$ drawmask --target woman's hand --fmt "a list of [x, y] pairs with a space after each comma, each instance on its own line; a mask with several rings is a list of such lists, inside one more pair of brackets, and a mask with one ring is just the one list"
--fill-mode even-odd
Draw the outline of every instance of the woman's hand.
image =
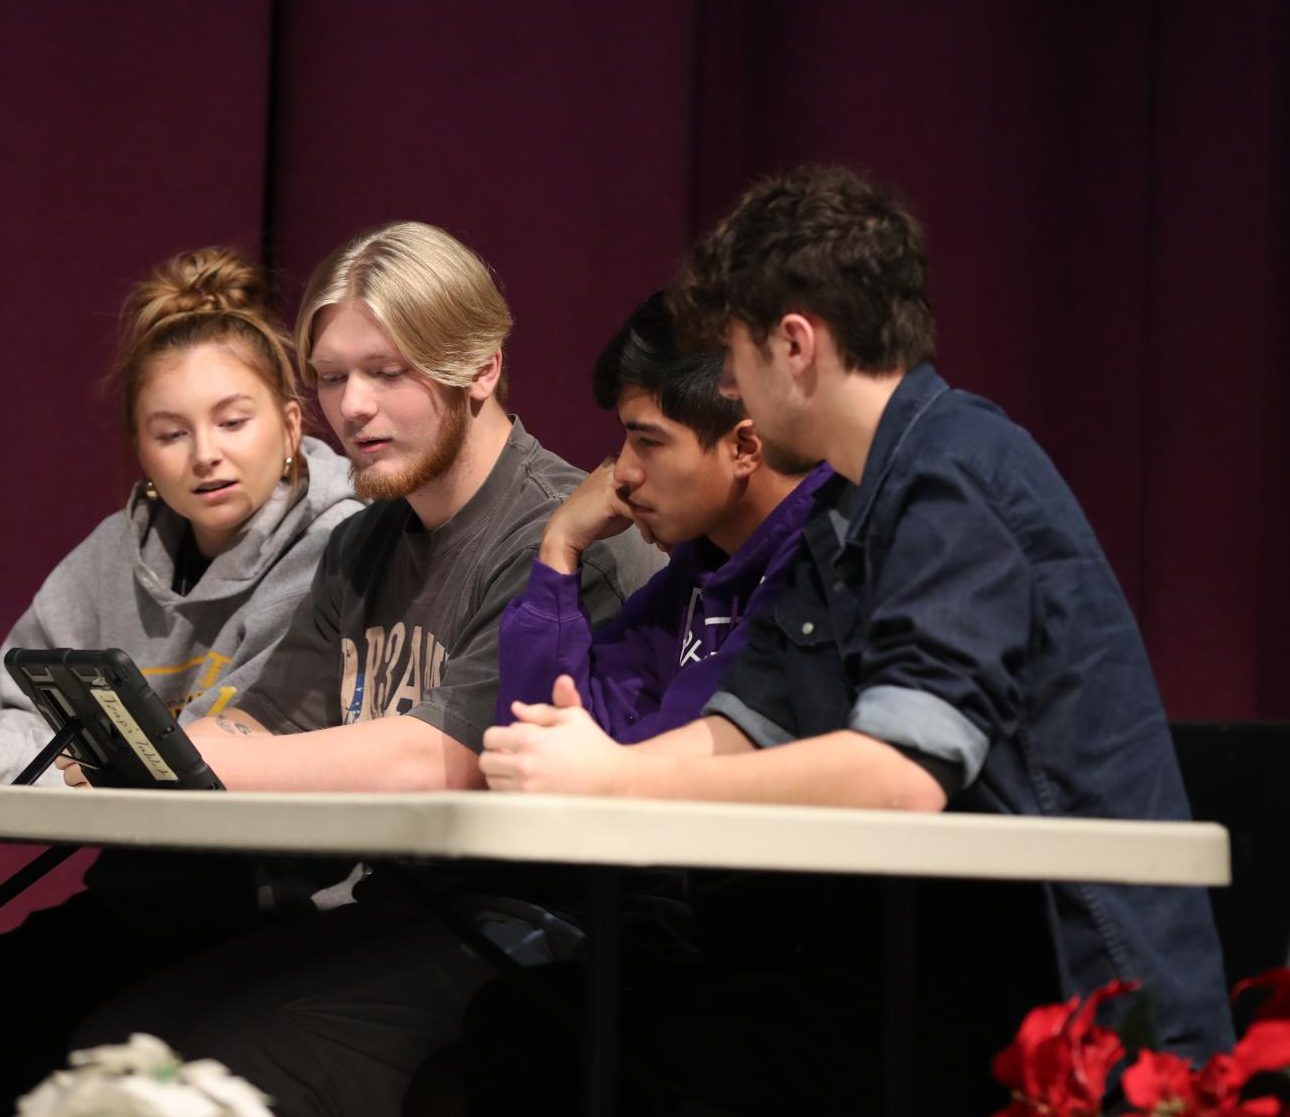
[[55, 766], [62, 770], [65, 783], [70, 787], [79, 788], [91, 786], [78, 762], [65, 753], [57, 755], [54, 761]]

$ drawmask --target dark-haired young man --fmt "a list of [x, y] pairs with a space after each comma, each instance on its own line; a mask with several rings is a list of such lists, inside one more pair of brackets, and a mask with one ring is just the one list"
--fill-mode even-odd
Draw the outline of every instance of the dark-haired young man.
[[[722, 352], [680, 353], [661, 291], [639, 306], [599, 357], [593, 378], [598, 405], [616, 409], [626, 437], [619, 453], [591, 474], [565, 501], [547, 523], [526, 590], [509, 604], [500, 628], [498, 723], [510, 722], [512, 701], [547, 702], [559, 675], [568, 675], [582, 705], [618, 743], [632, 743], [687, 723], [699, 715], [748, 635], [746, 621], [776, 597], [799, 546], [801, 529], [813, 508], [812, 494], [832, 472], [822, 465], [803, 480], [812, 463], [766, 452], [741, 403], [721, 396]], [[616, 618], [595, 630], [579, 598], [582, 553], [594, 542], [631, 528], [634, 523], [647, 538], [669, 548], [670, 563], [628, 600]]]
[[[948, 387], [932, 368], [933, 325], [925, 288], [926, 257], [921, 227], [886, 191], [844, 170], [804, 169], [758, 184], [696, 249], [670, 300], [686, 335], [727, 345], [728, 388], [740, 395], [764, 438], [821, 455], [842, 476], [819, 493], [825, 512], [807, 524], [805, 556], [773, 614], [754, 621], [748, 644], [699, 721], [630, 749], [618, 749], [577, 709], [521, 707], [519, 725], [489, 730], [481, 766], [493, 789], [542, 790], [936, 810], [947, 808], [1026, 815], [1182, 819], [1189, 815], [1167, 723], [1135, 621], [1082, 511], [1046, 455], [993, 404]], [[1149, 991], [1158, 1039], [1167, 1048], [1198, 1059], [1226, 1045], [1231, 1033], [1218, 950], [1206, 894], [1198, 889], [1050, 883], [1044, 892], [1063, 995], [1087, 991], [1113, 978], [1142, 979]]]

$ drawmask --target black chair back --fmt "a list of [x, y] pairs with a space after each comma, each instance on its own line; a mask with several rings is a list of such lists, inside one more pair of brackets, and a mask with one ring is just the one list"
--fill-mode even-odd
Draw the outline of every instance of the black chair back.
[[[1256, 722], [1244, 723], [1176, 722], [1172, 727], [1179, 763], [1196, 819], [1219, 822], [1227, 828], [1231, 837], [1232, 886], [1211, 892], [1229, 983], [1286, 963], [1290, 954], [1290, 723]], [[1238, 1007], [1238, 1030], [1248, 1021], [1248, 1008]]]

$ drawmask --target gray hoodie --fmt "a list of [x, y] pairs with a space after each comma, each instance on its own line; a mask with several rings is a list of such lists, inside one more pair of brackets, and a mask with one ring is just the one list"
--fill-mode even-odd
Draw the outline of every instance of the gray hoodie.
[[[306, 595], [331, 528], [362, 507], [352, 494], [347, 462], [319, 440], [307, 438], [301, 443], [309, 478], [293, 493], [284, 482], [249, 522], [237, 545], [216, 557], [186, 597], [172, 591], [175, 555], [187, 523], [160, 502], [146, 500], [137, 485], [124, 509], [108, 517], [53, 570], [0, 649], [0, 655], [11, 647], [122, 648], [130, 654], [166, 703], [186, 721], [221, 710], [257, 676], [263, 661], [284, 632], [297, 603]], [[53, 734], [3, 668], [0, 667], [0, 783], [10, 782]], [[39, 783], [60, 787], [62, 774], [50, 767]]]

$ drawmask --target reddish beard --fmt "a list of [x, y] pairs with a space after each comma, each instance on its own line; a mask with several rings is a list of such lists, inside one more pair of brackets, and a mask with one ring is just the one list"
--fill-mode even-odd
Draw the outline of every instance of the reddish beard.
[[371, 468], [359, 469], [351, 463], [351, 475], [356, 495], [371, 500], [391, 500], [407, 497], [447, 472], [457, 460], [467, 434], [469, 401], [467, 388], [441, 388], [446, 404], [438, 437], [413, 464], [395, 473], [382, 473]]

